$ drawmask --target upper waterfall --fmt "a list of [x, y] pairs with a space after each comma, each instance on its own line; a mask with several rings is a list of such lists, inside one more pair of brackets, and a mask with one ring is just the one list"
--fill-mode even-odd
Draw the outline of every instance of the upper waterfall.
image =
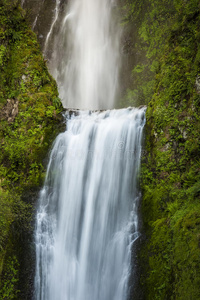
[[[46, 39], [44, 49], [45, 54], [51, 53], [50, 57], [49, 66], [50, 70], [58, 84], [61, 99], [64, 107], [71, 108], [99, 110], [100, 109], [110, 109], [114, 108], [118, 88], [119, 56], [119, 42], [120, 32], [119, 27], [113, 19], [113, 8], [115, 4], [113, 0], [76, 0], [70, 1], [61, 9], [61, 0], [56, 0], [56, 5], [51, 27]], [[54, 28], [57, 33], [53, 34]]]

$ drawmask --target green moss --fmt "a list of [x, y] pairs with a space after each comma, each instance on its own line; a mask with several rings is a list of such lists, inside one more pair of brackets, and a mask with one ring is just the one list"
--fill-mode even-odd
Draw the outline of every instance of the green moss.
[[[200, 232], [199, 222], [200, 210], [199, 202], [200, 194], [200, 177], [199, 173], [200, 159], [200, 144], [199, 133], [200, 127], [199, 92], [195, 83], [200, 69], [199, 52], [200, 48], [198, 30], [200, 23], [200, 14], [198, 1], [193, 0], [189, 2], [172, 1], [173, 13], [167, 23], [163, 20], [162, 27], [151, 28], [152, 37], [144, 34], [145, 27], [141, 29], [142, 37], [150, 48], [147, 53], [150, 58], [150, 65], [156, 61], [157, 67], [154, 77], [154, 86], [147, 110], [146, 145], [147, 155], [143, 158], [142, 169], [142, 179], [143, 199], [142, 208], [144, 227], [147, 239], [141, 253], [141, 262], [144, 267], [142, 279], [146, 293], [146, 299], [200, 299], [200, 290], [199, 286], [200, 278], [199, 272], [200, 256], [199, 236]], [[161, 46], [156, 45], [154, 38], [162, 40]], [[151, 56], [149, 51], [156, 47], [158, 51]], [[162, 1], [161, 5], [168, 5], [169, 1]], [[164, 28], [163, 32], [158, 33], [159, 28]], [[158, 8], [153, 7], [154, 13]], [[151, 17], [147, 21], [151, 23]]]
[[22, 275], [22, 265], [25, 258], [21, 241], [24, 235], [29, 238], [32, 230], [31, 223], [34, 200], [30, 197], [30, 191], [34, 190], [36, 196], [37, 192], [43, 181], [44, 175], [44, 160], [55, 137], [61, 129], [62, 125], [62, 119], [61, 114], [62, 106], [58, 94], [56, 83], [48, 72], [46, 64], [42, 56], [40, 48], [35, 35], [30, 29], [26, 21], [26, 15], [19, 5], [19, 1], [8, 1], [0, 0], [0, 137], [1, 141], [0, 148], [0, 255], [0, 295], [1, 299], [18, 299], [22, 298], [18, 286], [25, 286], [26, 282], [20, 283]]
[[19, 290], [16, 289], [17, 284], [19, 280], [18, 274], [19, 272], [19, 264], [16, 257], [14, 255], [13, 257], [9, 257], [6, 262], [6, 271], [4, 275], [3, 285], [0, 291], [1, 300], [2, 299], [18, 299]]

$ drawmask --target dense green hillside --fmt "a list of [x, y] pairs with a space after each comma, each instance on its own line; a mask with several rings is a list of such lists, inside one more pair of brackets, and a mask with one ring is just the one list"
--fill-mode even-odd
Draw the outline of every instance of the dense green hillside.
[[33, 205], [35, 201], [44, 176], [44, 160], [47, 155], [49, 147], [62, 125], [62, 119], [60, 113], [62, 107], [58, 95], [56, 83], [49, 74], [35, 35], [30, 29], [26, 22], [25, 12], [19, 6], [19, 1], [0, 0], [0, 142], [0, 256], [0, 299], [31, 299], [18, 289], [26, 290], [26, 286], [33, 276], [30, 272], [32, 266], [30, 259], [32, 220]]
[[126, 22], [138, 24], [139, 49], [146, 52], [146, 61], [135, 66], [133, 73], [133, 78], [138, 83], [137, 89], [132, 91], [132, 103], [140, 98], [148, 104], [147, 112], [146, 137], [146, 154], [143, 158], [142, 171], [142, 182], [143, 196], [142, 211], [146, 240], [140, 256], [143, 269], [141, 281], [145, 290], [145, 299], [178, 299], [183, 300], [188, 299], [200, 299], [200, 76], [200, 4], [198, 0], [183, 1], [175, 0], [149, 1], [126, 1]]

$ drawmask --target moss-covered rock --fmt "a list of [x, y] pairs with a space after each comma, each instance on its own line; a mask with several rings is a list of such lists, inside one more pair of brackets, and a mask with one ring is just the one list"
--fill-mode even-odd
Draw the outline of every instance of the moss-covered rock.
[[33, 228], [32, 215], [39, 188], [43, 181], [45, 169], [45, 158], [54, 138], [62, 128], [63, 124], [61, 114], [62, 106], [58, 97], [57, 87], [55, 81], [49, 74], [35, 35], [27, 25], [25, 12], [19, 7], [19, 1], [0, 0], [0, 138], [1, 142], [0, 147], [0, 280], [0, 299], [30, 299], [26, 292], [32, 275], [31, 270], [30, 252], [32, 247], [31, 236]]
[[[151, 35], [142, 35], [150, 51], [157, 51], [150, 57], [149, 66], [156, 65], [153, 77], [154, 83], [146, 115], [147, 120], [146, 131], [146, 155], [143, 159], [142, 168], [142, 185], [143, 193], [142, 212], [146, 239], [140, 257], [143, 268], [143, 275], [141, 279], [146, 293], [145, 299], [183, 299], [200, 299], [200, 242], [199, 238], [200, 232], [200, 142], [199, 134], [200, 130], [200, 97], [198, 87], [198, 77], [200, 69], [200, 38], [199, 40], [200, 12], [199, 1], [193, 0], [185, 2], [175, 0], [170, 3], [173, 13], [167, 21], [162, 19], [162, 14], [171, 1], [152, 1], [146, 25], [153, 24], [145, 30], [151, 29]], [[162, 41], [161, 45], [155, 44], [158, 39]], [[141, 34], [144, 34], [145, 27], [141, 27]], [[159, 2], [158, 8], [154, 5]], [[156, 23], [159, 19], [161, 24]], [[163, 31], [158, 32], [162, 27]]]

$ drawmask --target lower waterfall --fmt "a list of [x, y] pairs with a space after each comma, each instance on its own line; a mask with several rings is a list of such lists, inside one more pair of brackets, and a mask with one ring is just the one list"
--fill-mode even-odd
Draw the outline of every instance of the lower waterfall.
[[67, 128], [65, 132], [60, 134], [55, 141], [50, 156], [45, 183], [40, 195], [36, 219], [35, 241], [36, 249], [35, 299], [40, 300], [127, 300], [128, 286], [131, 269], [131, 251], [134, 241], [139, 237], [138, 226], [138, 175], [140, 164], [142, 137], [142, 133], [145, 122], [145, 108], [138, 109], [130, 108], [117, 110], [111, 110], [100, 112], [80, 111], [77, 116], [66, 114], [66, 120]]

